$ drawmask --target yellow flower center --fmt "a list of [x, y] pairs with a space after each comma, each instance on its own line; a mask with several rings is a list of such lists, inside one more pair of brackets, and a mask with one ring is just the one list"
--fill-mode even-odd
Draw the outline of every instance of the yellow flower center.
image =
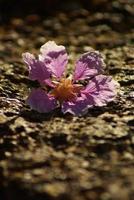
[[64, 79], [61, 79], [59, 83], [57, 83], [56, 87], [54, 89], [51, 94], [60, 101], [70, 100], [76, 97], [77, 93], [79, 92], [81, 87], [79, 85], [75, 85], [73, 84], [71, 79], [67, 78], [67, 79], [62, 78]]

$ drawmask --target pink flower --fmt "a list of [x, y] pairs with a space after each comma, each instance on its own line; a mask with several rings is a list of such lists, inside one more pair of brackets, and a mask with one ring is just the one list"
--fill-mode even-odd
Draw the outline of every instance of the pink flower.
[[68, 57], [64, 46], [59, 46], [53, 41], [49, 41], [40, 48], [40, 54], [37, 60], [33, 55], [29, 53], [25, 53], [22, 55], [24, 61], [28, 67], [29, 73], [29, 78], [32, 80], [36, 80], [40, 83], [41, 87], [37, 89], [33, 89], [28, 97], [27, 102], [31, 108], [39, 112], [43, 113], [47, 113], [60, 106], [63, 113], [70, 113], [74, 115], [81, 115], [87, 112], [89, 107], [98, 106], [103, 106], [114, 99], [116, 95], [116, 86], [117, 84], [110, 76], [102, 75], [104, 63], [102, 57], [98, 51], [91, 51], [84, 54], [78, 59], [75, 65], [75, 69], [73, 75], [69, 77], [65, 77], [65, 68], [68, 61]]

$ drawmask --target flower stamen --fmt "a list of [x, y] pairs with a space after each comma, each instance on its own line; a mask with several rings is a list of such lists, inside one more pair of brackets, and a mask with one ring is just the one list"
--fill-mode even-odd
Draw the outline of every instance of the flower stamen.
[[68, 78], [64, 79], [66, 78], [62, 78], [59, 83], [57, 83], [55, 88], [54, 89], [51, 94], [60, 101], [62, 102], [63, 101], [74, 99], [77, 95], [77, 94], [80, 90], [80, 86], [72, 83], [72, 80]]

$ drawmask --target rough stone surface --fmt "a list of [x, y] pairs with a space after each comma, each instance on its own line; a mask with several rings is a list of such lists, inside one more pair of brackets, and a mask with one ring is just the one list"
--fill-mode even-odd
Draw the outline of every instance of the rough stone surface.
[[[8, 25], [0, 26], [0, 130], [0, 200], [7, 200], [77, 200], [134, 200], [134, 92], [134, 50], [133, 46], [134, 38], [134, 33], [133, 24], [134, 14], [132, 10], [134, 6], [133, 1], [125, 1], [119, 0], [112, 3], [110, 9], [105, 11], [97, 11], [91, 12], [82, 9], [68, 13], [60, 12], [56, 15], [52, 17], [40, 18], [34, 18], [27, 17], [24, 19], [17, 18], [11, 19]], [[74, 61], [80, 54], [86, 52], [92, 47], [101, 51], [105, 59], [106, 65], [105, 73], [114, 76], [112, 77], [120, 83], [120, 91], [115, 101], [102, 108], [96, 108], [90, 109], [87, 115], [83, 117], [75, 117], [68, 115], [64, 115], [58, 110], [49, 114], [40, 114], [32, 110], [25, 104], [25, 100], [28, 94], [28, 88], [37, 85], [28, 79], [28, 72], [21, 59], [21, 53], [27, 51], [37, 53], [40, 46], [48, 40], [55, 40], [58, 44], [62, 44], [66, 46], [69, 53], [69, 67], [68, 71], [72, 71]]]

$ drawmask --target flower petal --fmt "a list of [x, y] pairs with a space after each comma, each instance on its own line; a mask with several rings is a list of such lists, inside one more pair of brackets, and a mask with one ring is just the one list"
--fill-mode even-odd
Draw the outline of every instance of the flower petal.
[[45, 93], [45, 91], [41, 89], [33, 89], [30, 94], [27, 100], [26, 101], [28, 105], [30, 105], [31, 108], [41, 113], [46, 113], [51, 111], [56, 108], [57, 104], [57, 103], [54, 97], [50, 96], [49, 94]]
[[50, 73], [48, 71], [46, 67], [43, 63], [44, 62], [38, 61], [40, 60], [35, 59], [34, 55], [27, 52], [25, 53], [22, 54], [22, 55], [24, 63], [28, 66], [29, 74], [29, 78], [32, 80], [37, 80], [41, 83], [43, 83], [44, 80], [49, 78], [50, 77]]
[[115, 81], [111, 79], [113, 78], [109, 76], [99, 75], [95, 77], [89, 82], [89, 83], [84, 90], [81, 91], [81, 93], [86, 95], [87, 97], [88, 104], [94, 106], [92, 105], [101, 106], [106, 105], [106, 104], [114, 99], [117, 93], [117, 90], [116, 90], [118, 83]]
[[53, 41], [50, 41], [48, 42], [41, 47], [40, 52], [41, 50], [41, 55], [39, 55], [39, 60], [43, 61], [52, 75], [53, 75], [58, 78], [60, 78], [63, 74], [65, 70], [65, 66], [66, 66], [68, 61], [68, 57], [64, 46], [60, 45], [61, 46], [55, 45], [57, 44]]
[[88, 52], [84, 54], [80, 57], [81, 58], [77, 60], [75, 69], [74, 74], [74, 81], [79, 80], [83, 80], [89, 78], [90, 78], [103, 72], [103, 68], [104, 64], [102, 57], [98, 51], [90, 51], [92, 52]]
[[70, 113], [77, 116], [80, 116], [84, 114], [88, 111], [88, 106], [86, 98], [83, 96], [84, 97], [79, 97], [74, 101], [67, 101], [62, 104], [62, 111], [65, 115], [65, 113]]

